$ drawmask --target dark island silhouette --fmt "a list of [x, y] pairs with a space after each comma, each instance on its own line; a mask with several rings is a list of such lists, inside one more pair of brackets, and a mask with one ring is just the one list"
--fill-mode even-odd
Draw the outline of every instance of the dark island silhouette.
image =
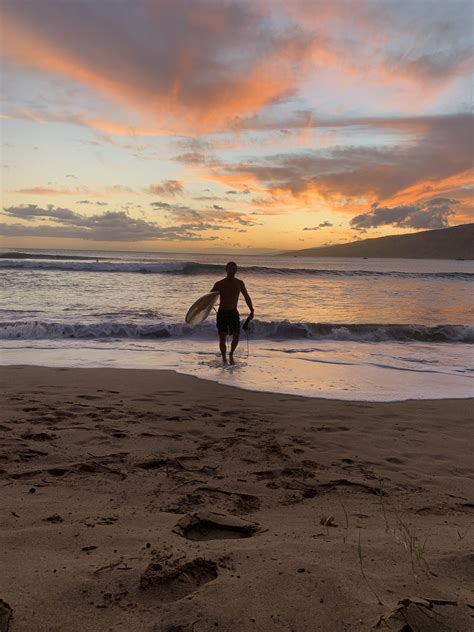
[[451, 259], [470, 260], [474, 259], [474, 222], [443, 229], [430, 230], [408, 234], [366, 239], [343, 244], [282, 252], [277, 256], [337, 257], [409, 258], [424, 259]]

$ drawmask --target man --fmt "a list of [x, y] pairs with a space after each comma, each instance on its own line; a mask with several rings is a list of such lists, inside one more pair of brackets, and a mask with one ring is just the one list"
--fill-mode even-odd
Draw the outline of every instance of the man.
[[240, 317], [237, 308], [240, 293], [242, 293], [247, 305], [250, 310], [250, 319], [254, 318], [254, 311], [251, 299], [243, 282], [235, 277], [237, 270], [237, 264], [233, 261], [226, 263], [226, 268], [227, 277], [215, 283], [211, 291], [218, 291], [220, 294], [220, 302], [217, 314], [217, 326], [219, 337], [219, 346], [224, 364], [227, 364], [226, 349], [226, 336], [231, 334], [232, 338], [229, 360], [230, 364], [234, 364], [234, 353], [239, 343], [240, 331]]

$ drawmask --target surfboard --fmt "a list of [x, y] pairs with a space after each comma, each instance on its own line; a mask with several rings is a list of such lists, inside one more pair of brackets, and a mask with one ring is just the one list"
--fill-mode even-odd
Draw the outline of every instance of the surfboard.
[[195, 325], [202, 323], [209, 315], [212, 309], [218, 300], [220, 292], [215, 291], [204, 295], [197, 300], [189, 309], [186, 315], [185, 320], [186, 324]]

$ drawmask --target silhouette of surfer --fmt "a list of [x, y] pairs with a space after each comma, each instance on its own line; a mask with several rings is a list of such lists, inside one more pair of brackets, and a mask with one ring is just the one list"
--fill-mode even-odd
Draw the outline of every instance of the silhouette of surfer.
[[[215, 283], [211, 291], [218, 291], [220, 294], [220, 302], [216, 322], [219, 338], [219, 346], [223, 361], [226, 365], [227, 361], [227, 356], [226, 339], [227, 335], [232, 336], [231, 346], [229, 354], [229, 360], [230, 364], [234, 364], [234, 353], [239, 343], [240, 331], [240, 316], [237, 308], [240, 292], [244, 297], [246, 303], [250, 310], [249, 320], [253, 319], [254, 315], [254, 310], [251, 299], [243, 281], [235, 277], [237, 270], [237, 264], [231, 261], [226, 264], [225, 268], [227, 276], [223, 279]], [[246, 323], [248, 327], [248, 318]]]

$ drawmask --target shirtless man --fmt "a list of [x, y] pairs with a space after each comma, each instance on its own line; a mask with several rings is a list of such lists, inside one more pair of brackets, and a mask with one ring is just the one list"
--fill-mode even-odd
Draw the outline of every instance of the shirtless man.
[[250, 319], [254, 318], [254, 311], [251, 299], [243, 282], [235, 277], [237, 270], [237, 264], [232, 261], [227, 263], [226, 268], [227, 277], [215, 283], [211, 291], [216, 291], [220, 292], [220, 302], [217, 314], [217, 326], [219, 337], [219, 346], [224, 364], [227, 364], [226, 350], [226, 335], [232, 335], [231, 350], [230, 348], [229, 359], [230, 364], [234, 364], [234, 352], [239, 342], [240, 330], [240, 317], [237, 308], [240, 293], [242, 293], [247, 305], [250, 310]]

